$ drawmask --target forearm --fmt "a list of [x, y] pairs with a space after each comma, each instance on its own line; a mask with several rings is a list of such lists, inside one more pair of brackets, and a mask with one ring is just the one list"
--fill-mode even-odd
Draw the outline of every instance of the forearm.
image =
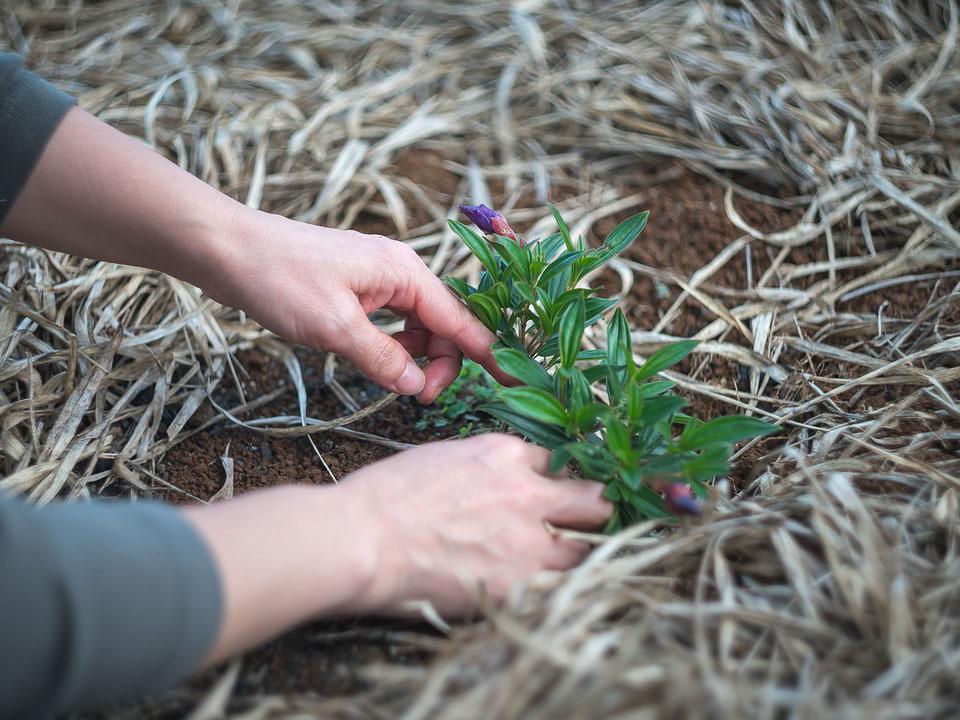
[[76, 107], [70, 110], [55, 132], [0, 229], [0, 233], [26, 243], [88, 257], [158, 269], [203, 287], [210, 281], [212, 272], [228, 259], [231, 228], [246, 208], [142, 145]]
[[343, 485], [332, 487], [285, 486], [217, 505], [188, 508], [184, 513], [207, 544], [218, 567], [223, 590], [224, 612], [220, 632], [204, 664], [214, 664], [312, 618], [373, 610], [367, 600], [378, 566], [376, 531], [348, 488]]

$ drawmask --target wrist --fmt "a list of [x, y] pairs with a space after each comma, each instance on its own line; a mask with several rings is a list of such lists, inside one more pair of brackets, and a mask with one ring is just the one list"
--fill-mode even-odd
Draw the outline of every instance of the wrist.
[[325, 551], [342, 565], [338, 572], [344, 580], [342, 598], [336, 606], [318, 609], [318, 613], [327, 615], [376, 613], [388, 606], [392, 597], [395, 573], [390, 560], [384, 522], [378, 517], [374, 501], [365, 488], [348, 480], [332, 487], [320, 488], [316, 498], [328, 514], [336, 514], [336, 537]]
[[169, 237], [159, 244], [171, 248], [175, 251], [162, 261], [160, 269], [199, 288], [219, 301], [234, 305], [236, 301], [230, 297], [230, 288], [234, 283], [248, 246], [246, 238], [252, 234], [248, 228], [257, 212], [210, 188], [210, 197], [197, 204], [190, 217], [184, 217], [176, 227], [168, 229]]

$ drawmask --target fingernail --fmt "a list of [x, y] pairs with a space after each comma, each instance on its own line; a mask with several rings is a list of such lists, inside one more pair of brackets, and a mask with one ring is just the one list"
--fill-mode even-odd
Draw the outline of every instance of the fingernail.
[[425, 384], [425, 376], [421, 369], [414, 363], [410, 362], [406, 366], [402, 374], [395, 384], [396, 391], [401, 394], [408, 395], [413, 395], [419, 393], [423, 388]]

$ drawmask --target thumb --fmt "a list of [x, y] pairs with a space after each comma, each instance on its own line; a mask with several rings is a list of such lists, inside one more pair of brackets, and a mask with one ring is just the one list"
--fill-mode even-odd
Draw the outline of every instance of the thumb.
[[371, 380], [387, 390], [404, 395], [416, 395], [423, 390], [426, 376], [399, 342], [374, 326], [358, 305], [356, 315], [344, 337], [336, 341], [334, 349], [348, 359]]

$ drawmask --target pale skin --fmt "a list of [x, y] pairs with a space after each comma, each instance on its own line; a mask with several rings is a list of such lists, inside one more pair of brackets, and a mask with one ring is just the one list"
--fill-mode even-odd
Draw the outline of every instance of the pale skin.
[[[225, 304], [241, 309], [283, 338], [341, 353], [383, 388], [430, 402], [458, 375], [462, 354], [478, 361], [502, 379], [489, 351], [494, 338], [453, 296], [408, 247], [386, 238], [304, 224], [243, 206], [76, 107], [67, 114], [0, 230], [1, 235], [53, 250], [159, 270], [192, 283]], [[481, 595], [496, 603], [512, 585], [542, 570], [565, 570], [581, 561], [588, 546], [553, 533], [550, 528], [594, 529], [606, 521], [611, 509], [597, 484], [547, 476], [548, 452], [511, 437], [495, 434], [422, 446], [359, 470], [332, 487], [285, 486], [183, 511], [209, 545], [221, 578], [226, 608], [219, 634], [205, 664], [216, 663], [308, 619], [347, 614], [402, 615], [410, 612], [410, 601], [427, 600], [446, 616], [459, 616], [474, 607]], [[368, 313], [384, 307], [406, 318], [405, 330], [390, 338], [369, 322]]]

